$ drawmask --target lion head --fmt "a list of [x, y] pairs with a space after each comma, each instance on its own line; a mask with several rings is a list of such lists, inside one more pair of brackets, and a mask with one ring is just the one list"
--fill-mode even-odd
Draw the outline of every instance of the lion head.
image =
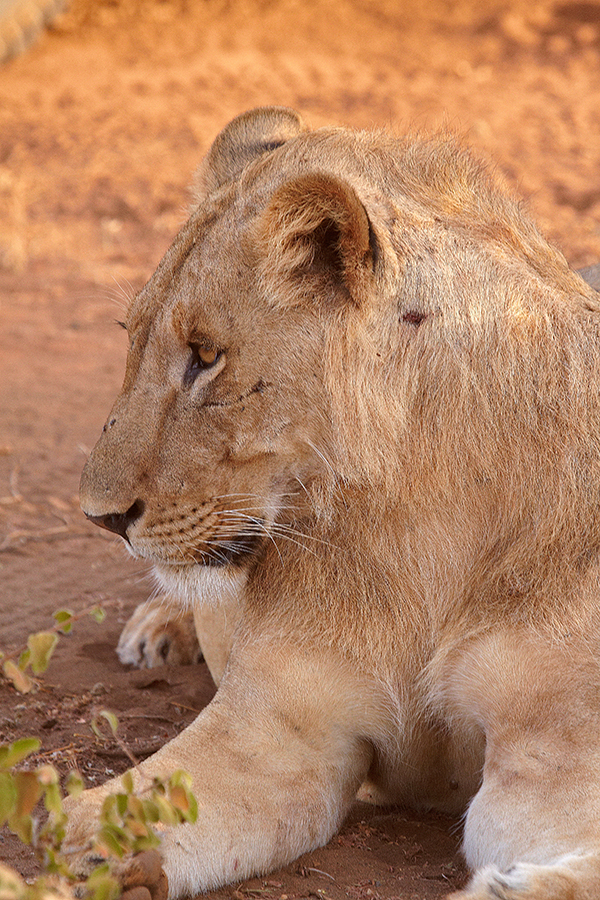
[[294, 111], [268, 107], [237, 117], [215, 140], [197, 175], [195, 202], [189, 218], [151, 279], [131, 304], [125, 323], [130, 341], [124, 384], [81, 478], [82, 508], [93, 521], [122, 535], [135, 555], [152, 561], [164, 577], [195, 578], [204, 570], [242, 571], [296, 521], [343, 521], [350, 502], [358, 505], [367, 529], [374, 516], [393, 508], [396, 533], [419, 543], [422, 565], [486, 567], [497, 581], [510, 579], [513, 591], [537, 578], [530, 559], [549, 565], [577, 565], [599, 542], [598, 299], [471, 157], [450, 139], [416, 140], [337, 128], [308, 130]]

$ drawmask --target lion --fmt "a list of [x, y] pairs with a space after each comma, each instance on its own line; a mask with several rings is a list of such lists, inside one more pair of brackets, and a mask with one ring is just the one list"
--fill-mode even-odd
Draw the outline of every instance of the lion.
[[[600, 302], [595, 292], [546, 241], [494, 177], [452, 138], [404, 138], [337, 127], [309, 130], [295, 111], [275, 107], [243, 113], [218, 134], [198, 172], [192, 213], [148, 283], [132, 302], [125, 322], [130, 341], [124, 384], [81, 477], [81, 506], [91, 521], [122, 536], [134, 557], [151, 561], [163, 590], [192, 614], [218, 693], [193, 723], [142, 765], [148, 775], [164, 775], [181, 766], [190, 772], [200, 812], [196, 823], [163, 828], [159, 860], [140, 855], [123, 866], [123, 891], [145, 885], [153, 897], [180, 898], [275, 869], [332, 838], [357, 795], [377, 801], [464, 814], [464, 851], [473, 878], [455, 897], [465, 900], [562, 900], [600, 896]], [[85, 848], [104, 796], [119, 783], [114, 780], [69, 802], [68, 847]], [[81, 851], [81, 871], [94, 864], [93, 850]]]

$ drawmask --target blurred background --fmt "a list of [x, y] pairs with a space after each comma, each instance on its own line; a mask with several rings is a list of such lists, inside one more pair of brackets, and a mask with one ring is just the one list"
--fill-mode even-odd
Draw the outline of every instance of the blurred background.
[[600, 3], [551, 0], [74, 0], [30, 50], [0, 69], [0, 269], [20, 273], [48, 258], [66, 274], [106, 284], [112, 277], [145, 278], [180, 221], [191, 173], [217, 131], [233, 116], [251, 106], [276, 103], [297, 107], [311, 124], [344, 123], [362, 127], [384, 126], [396, 131], [452, 129], [501, 169], [526, 200], [544, 231], [561, 244], [574, 264], [600, 259], [600, 93]]

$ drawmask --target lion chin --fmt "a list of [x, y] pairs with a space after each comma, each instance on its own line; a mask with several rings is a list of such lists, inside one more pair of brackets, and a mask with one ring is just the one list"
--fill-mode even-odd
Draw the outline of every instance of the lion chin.
[[[130, 342], [124, 384], [82, 475], [81, 502], [86, 516], [124, 538], [133, 554], [154, 563], [162, 594], [128, 625], [119, 645], [124, 661], [150, 665], [169, 659], [195, 624], [200, 646], [219, 687], [215, 699], [186, 730], [142, 765], [148, 776], [188, 768], [200, 810], [197, 823], [163, 829], [159, 860], [145, 856], [121, 863], [123, 890], [144, 884], [153, 896], [184, 897], [281, 866], [330, 840], [356, 798], [465, 813], [464, 851], [474, 876], [460, 898], [560, 900], [600, 897], [600, 304], [597, 296], [470, 155], [448, 139], [405, 139], [341, 128], [308, 129], [292, 110], [266, 107], [237, 117], [218, 135], [197, 173], [192, 213], [149, 282], [131, 304], [126, 323]], [[115, 781], [71, 801], [67, 844], [85, 848], [100, 805]], [[166, 647], [159, 640], [166, 621], [179, 622]], [[80, 852], [82, 872], [93, 864], [93, 853]], [[185, 653], [194, 660], [200, 651], [194, 638]], [[170, 602], [183, 605], [182, 619], [173, 614]]]

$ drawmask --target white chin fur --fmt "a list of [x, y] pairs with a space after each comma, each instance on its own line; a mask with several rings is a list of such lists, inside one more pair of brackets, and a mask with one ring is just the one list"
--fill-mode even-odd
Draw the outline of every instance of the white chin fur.
[[161, 590], [166, 592], [185, 609], [192, 609], [200, 605], [218, 606], [226, 596], [237, 594], [243, 587], [247, 579], [247, 570], [234, 566], [214, 567], [198, 565], [181, 567], [158, 564], [154, 566], [153, 573]]

